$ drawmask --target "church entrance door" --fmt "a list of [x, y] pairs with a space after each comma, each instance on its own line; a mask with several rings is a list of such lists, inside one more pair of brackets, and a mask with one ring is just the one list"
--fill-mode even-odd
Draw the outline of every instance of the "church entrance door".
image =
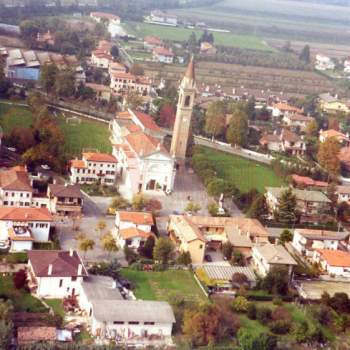
[[156, 181], [154, 180], [150, 180], [148, 184], [148, 189], [151, 190], [155, 190], [156, 188]]

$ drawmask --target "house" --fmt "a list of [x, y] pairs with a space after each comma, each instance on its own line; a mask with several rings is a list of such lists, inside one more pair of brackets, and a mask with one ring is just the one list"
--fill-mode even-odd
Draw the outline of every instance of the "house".
[[212, 43], [206, 42], [201, 42], [200, 49], [200, 53], [205, 54], [213, 55], [216, 54], [217, 51], [215, 47]]
[[96, 49], [92, 51], [91, 56], [91, 64], [99, 68], [108, 69], [110, 64], [113, 60], [113, 58], [110, 52], [106, 52], [105, 50], [100, 49]]
[[116, 177], [117, 165], [118, 161], [114, 156], [106, 153], [88, 152], [83, 152], [81, 160], [75, 159], [70, 161], [70, 180], [72, 184], [90, 184], [98, 182], [104, 185], [111, 186], [115, 185]]
[[320, 264], [321, 268], [325, 271], [332, 275], [340, 277], [345, 277], [350, 278], [350, 252], [339, 250], [322, 249], [318, 249], [314, 251], [313, 262]]
[[115, 94], [122, 93], [134, 92], [144, 96], [150, 95], [151, 87], [151, 82], [149, 78], [144, 76], [137, 76], [130, 73], [116, 72], [110, 75], [111, 82], [110, 87]]
[[174, 53], [169, 49], [162, 47], [157, 47], [153, 49], [153, 61], [159, 62], [162, 63], [172, 64], [174, 60]]
[[118, 245], [122, 247], [127, 246], [134, 249], [138, 249], [144, 244], [148, 237], [152, 236], [155, 237], [154, 233], [152, 232], [152, 228], [154, 225], [154, 221], [152, 213], [143, 212], [117, 211], [115, 219], [115, 230], [114, 232]]
[[119, 16], [110, 13], [100, 12], [91, 12], [90, 15], [91, 18], [100, 23], [101, 22], [106, 22], [118, 25], [121, 23], [121, 20]]
[[347, 246], [349, 242], [349, 232], [340, 232], [319, 230], [309, 229], [295, 229], [294, 232], [292, 244], [295, 249], [301, 254], [309, 258], [312, 258], [315, 250], [319, 249], [336, 250], [343, 248]]
[[111, 92], [109, 86], [107, 86], [100, 84], [90, 83], [86, 83], [85, 86], [93, 90], [94, 91], [96, 100], [102, 102], [100, 101], [110, 102], [111, 98]]
[[159, 345], [163, 345], [170, 344], [173, 324], [175, 323], [175, 318], [171, 307], [167, 302], [159, 301], [127, 300], [105, 300], [93, 300], [92, 303], [91, 329], [92, 335], [100, 339], [105, 339], [114, 340], [122, 344], [139, 344], [145, 341], [151, 341], [156, 339]]
[[314, 189], [323, 190], [327, 189], [328, 185], [328, 183], [323, 181], [318, 181], [311, 178], [310, 177], [302, 176], [295, 174], [291, 174], [292, 183], [294, 186], [302, 189], [306, 188], [307, 189]]
[[334, 138], [341, 144], [345, 147], [349, 146], [350, 142], [349, 135], [345, 135], [342, 133], [338, 131], [333, 129], [322, 131], [324, 130], [320, 130], [319, 135], [319, 139], [321, 143], [325, 142], [326, 140], [330, 138]]
[[223, 243], [230, 241], [233, 246], [247, 256], [251, 255], [251, 249], [254, 244], [264, 244], [268, 242], [268, 233], [258, 220], [246, 218], [240, 218], [196, 216], [170, 215], [167, 229], [170, 239], [174, 241], [178, 251], [190, 252], [193, 264], [203, 263], [206, 251], [215, 250], [220, 250]]
[[287, 126], [300, 129], [300, 131], [305, 132], [310, 124], [314, 119], [314, 118], [300, 114], [286, 114], [283, 118], [282, 120]]
[[109, 63], [108, 72], [110, 76], [116, 73], [125, 73], [127, 72], [127, 68], [122, 64], [118, 62], [111, 62]]
[[287, 115], [298, 114], [302, 114], [302, 110], [298, 108], [282, 102], [278, 102], [278, 103], [273, 104], [272, 109], [272, 116], [275, 118], [285, 117]]
[[349, 113], [350, 110], [347, 104], [339, 100], [337, 96], [333, 96], [328, 93], [324, 93], [326, 94], [320, 94], [319, 97], [319, 102], [321, 110], [327, 113], [336, 113], [338, 112]]
[[[200, 266], [199, 270], [203, 271], [209, 283], [207, 287], [217, 292], [227, 291], [233, 289], [232, 282], [232, 276], [237, 273], [245, 275], [247, 278], [247, 283], [246, 287], [250, 288], [254, 288], [256, 285], [256, 277], [254, 271], [250, 267], [242, 266], [233, 266], [228, 263], [224, 264], [207, 263]], [[240, 284], [234, 287], [239, 288]]]
[[264, 148], [270, 151], [280, 152], [284, 152], [293, 155], [304, 155], [306, 151], [306, 142], [303, 136], [300, 136], [287, 129], [282, 129], [279, 135], [276, 130], [273, 134], [264, 134], [259, 141], [260, 145]]
[[38, 45], [43, 47], [56, 45], [55, 44], [55, 36], [52, 34], [51, 33], [49, 29], [47, 32], [42, 34], [43, 33], [38, 32], [37, 36], [37, 40], [36, 40]]
[[164, 45], [163, 41], [159, 38], [154, 36], [146, 36], [144, 39], [144, 48], [151, 51], [156, 48], [159, 47], [163, 47]]
[[327, 56], [321, 54], [317, 54], [316, 56], [315, 63], [315, 69], [318, 70], [322, 71], [329, 70], [334, 70], [335, 68], [335, 64], [331, 58]]
[[47, 192], [47, 195], [49, 199], [49, 209], [51, 213], [61, 215], [80, 215], [82, 211], [83, 203], [83, 195], [80, 189], [80, 186], [76, 184], [72, 185], [68, 184], [49, 184]]
[[22, 208], [0, 207], [0, 242], [9, 247], [12, 252], [24, 251], [32, 249], [33, 242], [45, 242], [49, 241], [50, 228], [54, 219], [47, 208]]
[[29, 286], [34, 293], [39, 297], [54, 298], [63, 298], [70, 295], [75, 295], [80, 289], [80, 285], [82, 281], [88, 274], [83, 262], [77, 252], [73, 250], [68, 251], [48, 250], [33, 250], [28, 252], [28, 258]]
[[176, 27], [177, 25], [177, 17], [173, 15], [171, 15], [159, 10], [153, 10], [155, 11], [151, 11], [150, 15], [145, 18], [145, 22], [155, 24], [167, 26], [172, 26]]
[[336, 192], [337, 198], [338, 205], [339, 204], [343, 202], [347, 202], [346, 203], [350, 204], [350, 186], [337, 186]]
[[172, 191], [174, 182], [175, 172], [175, 162], [163, 145], [164, 134], [155, 122], [152, 117], [144, 113], [137, 111], [129, 110], [118, 113], [110, 126], [112, 133], [111, 141], [113, 145], [113, 154], [118, 160], [118, 175], [121, 181], [121, 186], [125, 189], [127, 196], [132, 197], [132, 194], [140, 192], [153, 191], [163, 192], [166, 191]]
[[[314, 216], [316, 217], [329, 210], [331, 201], [327, 197], [325, 194], [320, 191], [306, 190], [302, 190], [293, 188], [292, 191], [293, 195], [295, 195], [297, 204], [297, 210], [304, 216]], [[278, 187], [267, 187], [265, 196], [268, 208], [270, 213], [272, 214], [278, 209], [279, 201], [284, 191], [285, 191], [289, 188]]]
[[19, 346], [29, 346], [32, 344], [36, 344], [40, 342], [45, 342], [45, 344], [49, 343], [53, 344], [57, 339], [57, 331], [56, 327], [50, 326], [21, 326], [17, 328], [17, 342]]
[[294, 259], [282, 245], [277, 245], [267, 244], [262, 246], [254, 246], [252, 250], [253, 265], [254, 265], [258, 273], [263, 276], [266, 276], [267, 273], [277, 267], [285, 267], [288, 271], [288, 275], [290, 276], [292, 272], [293, 267], [297, 265], [297, 263]]

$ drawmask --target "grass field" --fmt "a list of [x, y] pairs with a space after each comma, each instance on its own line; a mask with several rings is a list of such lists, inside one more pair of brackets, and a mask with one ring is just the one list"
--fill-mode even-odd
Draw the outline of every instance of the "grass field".
[[[65, 118], [61, 115], [58, 115], [59, 124], [65, 136], [65, 154], [69, 157], [79, 156], [83, 149], [97, 149], [101, 152], [111, 152], [111, 144], [109, 140], [109, 132], [107, 124], [96, 121], [81, 119], [81, 123], [67, 123]], [[7, 134], [16, 126], [23, 126], [27, 127], [31, 125], [32, 121], [32, 114], [27, 108], [23, 107], [3, 105], [0, 100], [0, 125], [3, 129], [4, 133]]]
[[[202, 35], [203, 31], [198, 29], [193, 29], [174, 27], [168, 27], [145, 23], [137, 22], [127, 22], [123, 24], [126, 31], [134, 35], [139, 38], [143, 38], [148, 35], [157, 36], [164, 40], [177, 41], [187, 41], [192, 32], [195, 32], [198, 39]], [[268, 51], [272, 51], [273, 49], [263, 42], [258, 36], [250, 35], [238, 35], [230, 33], [213, 32], [215, 44], [220, 45], [248, 49]]]
[[266, 186], [280, 186], [283, 184], [283, 180], [277, 176], [271, 168], [265, 165], [245, 159], [241, 157], [218, 151], [203, 147], [199, 148], [213, 164], [217, 172], [218, 176], [229, 181], [232, 181], [240, 191], [245, 192], [255, 188], [260, 192], [264, 192]]
[[63, 317], [65, 316], [64, 307], [63, 309], [63, 304], [62, 300], [58, 299], [45, 299], [45, 302], [53, 309], [54, 313]]
[[46, 307], [42, 304], [40, 300], [34, 297], [25, 291], [26, 290], [20, 289], [20, 290], [15, 288], [11, 276], [7, 276], [5, 277], [0, 277], [0, 294], [3, 298], [7, 298], [11, 300], [13, 304], [15, 311], [22, 312], [45, 312], [47, 311]]
[[199, 301], [207, 301], [206, 297], [198, 285], [190, 271], [178, 270], [173, 270], [158, 272], [149, 272], [137, 271], [125, 268], [121, 272], [123, 277], [135, 283], [136, 287], [134, 291], [136, 298], [147, 300], [156, 300], [169, 301], [173, 296], [178, 295], [183, 296], [186, 300]]

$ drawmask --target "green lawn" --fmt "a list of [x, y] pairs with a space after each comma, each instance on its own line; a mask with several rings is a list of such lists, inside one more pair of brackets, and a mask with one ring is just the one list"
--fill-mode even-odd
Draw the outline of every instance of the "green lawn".
[[23, 289], [19, 290], [15, 288], [12, 280], [12, 276], [4, 276], [6, 277], [0, 276], [0, 297], [6, 298], [11, 300], [14, 306], [15, 311], [22, 312], [46, 312], [47, 310], [40, 300], [34, 297], [25, 291]]
[[[81, 119], [81, 123], [67, 123], [65, 118], [60, 113], [58, 116], [60, 128], [61, 128], [65, 136], [65, 152], [68, 157], [80, 156], [81, 151], [84, 149], [95, 149], [101, 152], [111, 152], [111, 144], [109, 140], [110, 134], [106, 123], [85, 119]], [[11, 106], [2, 104], [0, 100], [0, 125], [3, 129], [4, 133], [7, 134], [16, 126], [23, 126], [27, 127], [31, 125], [32, 121], [32, 114], [27, 108], [23, 107]]]
[[[169, 27], [139, 22], [127, 22], [122, 24], [127, 32], [134, 35], [138, 38], [143, 38], [148, 35], [155, 36], [165, 40], [176, 41], [187, 41], [191, 33], [194, 31], [198, 39], [202, 34], [204, 30], [173, 27]], [[218, 45], [237, 47], [244, 49], [249, 49], [267, 51], [274, 51], [264, 43], [259, 37], [252, 35], [239, 35], [231, 33], [212, 32], [214, 36], [214, 43]]]
[[137, 271], [126, 268], [121, 271], [122, 276], [137, 285], [134, 291], [136, 298], [147, 300], [157, 300], [170, 301], [171, 297], [176, 295], [183, 296], [186, 300], [199, 301], [206, 301], [207, 299], [195, 280], [192, 273], [190, 271], [180, 270], [171, 270], [159, 272], [151, 272]]
[[258, 335], [262, 333], [267, 332], [269, 331], [268, 327], [267, 327], [263, 325], [258, 321], [249, 319], [245, 314], [240, 314], [239, 317], [241, 329], [242, 328], [246, 329], [250, 333], [254, 335]]
[[229, 181], [232, 181], [240, 191], [245, 192], [255, 188], [260, 192], [264, 192], [266, 186], [279, 186], [283, 185], [283, 180], [276, 175], [270, 167], [241, 157], [226, 153], [204, 147], [199, 148], [204, 153], [214, 166], [218, 176]]
[[45, 299], [45, 301], [53, 310], [55, 314], [59, 315], [63, 318], [65, 316], [65, 312], [63, 307], [63, 303], [61, 299]]

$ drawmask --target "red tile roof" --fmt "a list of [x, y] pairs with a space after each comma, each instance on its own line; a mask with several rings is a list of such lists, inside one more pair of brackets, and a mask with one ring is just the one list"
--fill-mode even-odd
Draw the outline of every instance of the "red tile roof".
[[129, 222], [140, 225], [154, 225], [154, 222], [152, 214], [147, 212], [141, 212], [121, 211], [117, 211], [118, 216], [119, 214], [120, 221]]
[[163, 47], [156, 47], [153, 51], [154, 54], [162, 56], [168, 56], [173, 57], [174, 55], [174, 53], [170, 50]]
[[296, 174], [293, 174], [292, 176], [292, 180], [296, 183], [300, 185], [312, 186], [321, 187], [327, 187], [328, 185], [328, 183], [326, 182], [314, 180], [312, 178], [303, 176], [300, 176]]
[[157, 37], [153, 36], [147, 36], [144, 38], [144, 42], [150, 45], [157, 45], [161, 46], [163, 43], [161, 39]]
[[350, 253], [348, 252], [337, 250], [321, 249], [316, 250], [319, 252], [322, 257], [330, 266], [343, 267], [350, 267]]
[[132, 111], [132, 112], [145, 128], [156, 132], [161, 132], [161, 131], [160, 127], [156, 124], [154, 120], [150, 115], [143, 113], [139, 111]]
[[320, 136], [323, 136], [325, 138], [335, 137], [337, 138], [344, 139], [348, 139], [347, 136], [342, 133], [338, 131], [333, 129], [329, 129], [329, 130], [322, 131], [320, 132]]
[[[34, 271], [36, 277], [68, 277], [87, 276], [87, 272], [84, 266], [82, 261], [76, 251], [73, 251], [71, 256], [69, 251], [38, 250], [28, 251], [28, 259]], [[79, 265], [82, 265], [82, 270], [79, 276], [78, 273]], [[50, 275], [48, 274], [50, 265], [52, 265], [52, 271]]]
[[18, 342], [20, 345], [39, 342], [43, 341], [46, 342], [55, 341], [57, 338], [56, 331], [56, 327], [48, 327], [42, 326], [32, 327], [28, 326], [30, 327], [18, 327], [17, 330], [17, 338]]
[[121, 229], [120, 232], [121, 237], [125, 240], [132, 238], [138, 237], [147, 239], [148, 237], [153, 236], [154, 236], [154, 234], [150, 232], [150, 233], [136, 228], [134, 227], [130, 227], [132, 228]]
[[150, 155], [157, 152], [161, 152], [167, 154], [169, 153], [162, 144], [160, 140], [142, 132], [132, 133], [126, 136], [125, 139], [128, 144], [134, 152], [138, 155], [142, 157]]
[[105, 153], [86, 152], [83, 153], [83, 158], [87, 160], [87, 161], [102, 162], [117, 163], [117, 159], [112, 155]]
[[17, 221], [48, 221], [50, 222], [54, 220], [47, 208], [34, 208], [12, 207], [0, 207], [0, 220]]
[[84, 161], [82, 160], [74, 159], [70, 161], [70, 165], [72, 168], [83, 169], [87, 167]]
[[19, 169], [13, 168], [15, 169], [12, 169], [0, 171], [0, 186], [2, 189], [9, 190], [21, 191], [32, 192], [32, 188], [29, 180], [28, 173]]

